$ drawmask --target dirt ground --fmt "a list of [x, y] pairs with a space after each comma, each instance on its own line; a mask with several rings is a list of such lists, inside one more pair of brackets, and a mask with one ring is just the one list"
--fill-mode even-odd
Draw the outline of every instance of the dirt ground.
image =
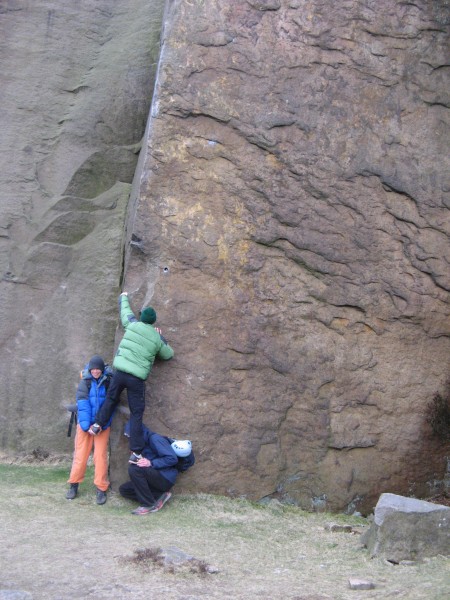
[[[0, 600], [130, 599], [203, 600], [215, 599], [368, 600], [394, 597], [409, 600], [444, 600], [450, 597], [450, 560], [441, 556], [416, 564], [393, 565], [381, 559], [371, 559], [360, 543], [360, 534], [368, 525], [367, 519], [338, 515], [306, 513], [296, 508], [278, 505], [260, 506], [241, 500], [210, 496], [178, 496], [177, 492], [161, 512], [141, 517], [131, 515], [134, 504], [111, 492], [104, 506], [96, 506], [91, 472], [80, 488], [80, 495], [73, 502], [65, 499], [68, 466], [24, 466], [0, 464]], [[139, 551], [150, 553], [173, 547], [196, 558], [213, 571], [167, 568], [154, 562], [138, 561]], [[375, 583], [373, 590], [350, 590], [349, 578], [363, 579]], [[330, 532], [326, 527], [329, 523], [350, 524], [354, 533]]]

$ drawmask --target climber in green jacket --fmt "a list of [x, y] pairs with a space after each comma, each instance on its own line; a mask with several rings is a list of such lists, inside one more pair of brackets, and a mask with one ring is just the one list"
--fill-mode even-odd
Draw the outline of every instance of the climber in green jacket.
[[140, 320], [137, 319], [130, 307], [127, 291], [119, 295], [119, 308], [121, 321], [125, 331], [116, 353], [113, 364], [115, 370], [110, 383], [105, 401], [97, 413], [95, 422], [88, 431], [93, 435], [97, 435], [108, 422], [114, 410], [120, 399], [121, 392], [126, 388], [130, 414], [130, 446], [131, 454], [129, 462], [136, 463], [140, 459], [145, 443], [142, 431], [142, 420], [145, 408], [145, 382], [150, 372], [156, 357], [166, 360], [173, 358], [174, 352], [163, 336], [160, 329], [152, 326], [156, 321], [156, 311], [151, 307], [144, 308], [140, 314]]

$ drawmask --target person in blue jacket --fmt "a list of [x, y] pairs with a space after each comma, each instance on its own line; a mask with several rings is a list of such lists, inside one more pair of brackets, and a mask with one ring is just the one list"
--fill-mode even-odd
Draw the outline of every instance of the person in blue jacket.
[[[175, 440], [151, 431], [143, 424], [143, 433], [145, 445], [140, 459], [135, 463], [130, 463], [128, 470], [130, 480], [120, 486], [119, 491], [123, 497], [140, 502], [140, 506], [132, 511], [133, 515], [144, 515], [160, 510], [171, 497], [169, 490], [173, 487], [180, 472], [184, 472], [195, 463], [195, 459], [191, 442], [187, 440]], [[129, 437], [130, 424], [125, 425], [125, 435]]]
[[94, 484], [97, 488], [96, 495], [96, 502], [100, 505], [105, 504], [107, 497], [106, 493], [110, 485], [108, 477], [108, 450], [111, 418], [98, 436], [90, 434], [90, 427], [95, 421], [96, 414], [105, 401], [107, 390], [112, 372], [111, 368], [106, 366], [102, 357], [95, 354], [90, 360], [87, 366], [82, 372], [76, 395], [78, 422], [74, 445], [74, 455], [70, 475], [68, 481], [70, 486], [65, 498], [72, 500], [77, 496], [79, 484], [84, 480], [88, 460], [93, 448], [94, 451]]

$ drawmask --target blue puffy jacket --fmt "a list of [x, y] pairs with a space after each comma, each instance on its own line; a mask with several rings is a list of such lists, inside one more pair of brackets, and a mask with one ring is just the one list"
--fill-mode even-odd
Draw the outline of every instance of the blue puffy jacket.
[[[86, 367], [82, 373], [82, 378], [78, 386], [76, 397], [78, 413], [78, 422], [83, 430], [87, 431], [91, 425], [95, 422], [95, 417], [99, 409], [105, 401], [107, 389], [112, 372], [109, 366], [106, 366], [102, 376], [96, 381]], [[103, 428], [104, 429], [108, 428], [111, 423], [112, 417]]]
[[[175, 453], [171, 446], [173, 439], [156, 433], [150, 430], [143, 424], [143, 430], [145, 446], [142, 455], [151, 461], [153, 468], [158, 470], [160, 474], [173, 484], [175, 483], [178, 473], [186, 470], [195, 463], [195, 459], [193, 450], [188, 457], [183, 458], [179, 458]], [[129, 421], [125, 427], [125, 435], [129, 436], [130, 426]]]

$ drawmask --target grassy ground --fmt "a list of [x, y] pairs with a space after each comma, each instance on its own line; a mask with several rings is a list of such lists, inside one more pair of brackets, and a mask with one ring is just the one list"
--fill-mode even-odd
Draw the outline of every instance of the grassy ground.
[[[296, 508], [278, 505], [261, 506], [244, 501], [212, 496], [178, 496], [175, 491], [173, 498], [161, 512], [141, 517], [129, 514], [136, 505], [110, 493], [104, 506], [96, 506], [91, 468], [76, 500], [68, 502], [65, 498], [68, 465], [45, 466], [0, 464], [0, 598], [3, 590], [20, 590], [29, 592], [30, 598], [51, 600], [71, 598], [122, 599], [150, 599], [162, 597], [166, 600], [223, 599], [368, 600], [394, 597], [411, 600], [444, 600], [450, 597], [450, 560], [438, 556], [421, 564], [395, 566], [380, 559], [371, 559], [360, 544], [359, 534], [331, 532], [325, 529], [329, 523], [351, 524], [358, 533], [368, 526], [366, 519], [326, 514], [311, 514]], [[178, 570], [172, 573], [154, 563], [137, 560], [137, 552], [174, 546], [219, 570], [216, 574], [206, 574]], [[359, 578], [374, 581], [375, 590], [357, 591], [349, 589], [348, 578]]]

